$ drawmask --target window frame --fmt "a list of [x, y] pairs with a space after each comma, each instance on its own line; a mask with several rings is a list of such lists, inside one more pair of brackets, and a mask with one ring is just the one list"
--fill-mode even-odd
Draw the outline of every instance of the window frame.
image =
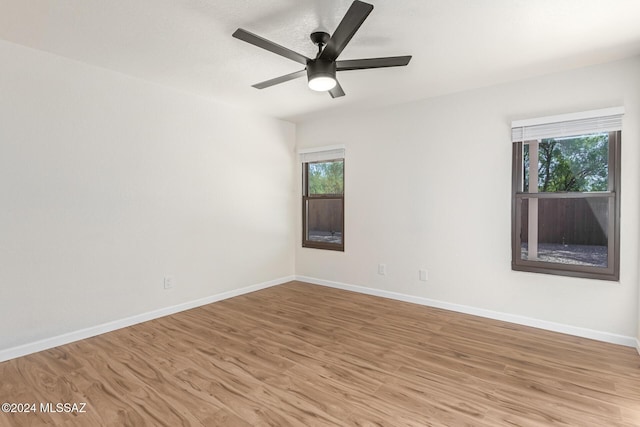
[[[621, 139], [621, 130], [609, 131], [608, 170], [609, 177], [607, 191], [589, 192], [566, 192], [532, 193], [522, 191], [524, 178], [523, 169], [523, 146], [531, 141], [514, 141], [512, 145], [512, 242], [512, 270], [575, 277], [615, 281], [619, 281], [620, 259], [620, 229]], [[601, 267], [523, 260], [521, 250], [522, 212], [521, 208], [523, 199], [544, 199], [593, 198], [592, 197], [609, 198], [608, 233], [608, 262], [606, 268]]]
[[[302, 162], [302, 176], [303, 182], [302, 201], [302, 247], [309, 248], [339, 251], [344, 252], [345, 242], [345, 207], [344, 198], [345, 188], [344, 184], [345, 158], [336, 158], [332, 159]], [[341, 226], [342, 228], [341, 243], [318, 242], [318, 241], [309, 240], [307, 231], [308, 215], [307, 208], [310, 200], [341, 200]], [[310, 195], [308, 185], [309, 182], [308, 177], [310, 164], [319, 163], [335, 162], [336, 161], [342, 161], [343, 169], [343, 190], [342, 194], [332, 194]]]

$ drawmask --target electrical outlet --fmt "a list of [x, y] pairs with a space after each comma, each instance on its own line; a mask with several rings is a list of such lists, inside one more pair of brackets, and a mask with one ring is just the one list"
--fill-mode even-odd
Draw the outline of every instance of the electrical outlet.
[[174, 287], [175, 281], [174, 277], [172, 276], [165, 276], [164, 281], [164, 289], [170, 289]]
[[428, 279], [428, 271], [425, 269], [420, 269], [419, 272], [419, 280], [423, 281], [427, 281]]
[[381, 275], [386, 275], [386, 265], [384, 264], [379, 264], [378, 267], [378, 274]]

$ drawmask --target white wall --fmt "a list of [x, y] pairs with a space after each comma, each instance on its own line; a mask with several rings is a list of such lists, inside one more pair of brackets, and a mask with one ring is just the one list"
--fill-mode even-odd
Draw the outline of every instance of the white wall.
[[[345, 186], [345, 253], [296, 247], [296, 275], [399, 293], [622, 336], [633, 342], [638, 324], [638, 212], [640, 205], [640, 151], [639, 147], [640, 89], [640, 57], [632, 59], [383, 109], [309, 119], [297, 126], [298, 148], [336, 144], [346, 144]], [[622, 144], [621, 277], [619, 283], [511, 271], [510, 264], [511, 154], [510, 120], [595, 109], [620, 105], [626, 108]], [[425, 283], [418, 280], [418, 268], [428, 268], [429, 280]], [[377, 263], [387, 264], [387, 276], [377, 275]]]
[[[346, 187], [346, 253], [300, 248], [299, 178], [293, 148], [297, 136], [294, 126], [87, 65], [0, 41], [0, 268], [0, 350], [294, 274], [374, 288], [640, 338], [638, 252], [640, 194], [639, 163], [640, 58], [373, 111], [329, 116], [304, 122], [296, 128], [299, 148], [340, 143], [347, 146]], [[619, 283], [521, 273], [510, 271], [510, 120], [592, 109], [624, 104], [621, 278]], [[174, 275], [177, 287], [168, 291], [161, 289], [164, 275]], [[429, 269], [429, 282], [418, 282], [417, 268]], [[377, 263], [387, 263], [388, 276], [377, 276]]]
[[[88, 327], [294, 274], [294, 192], [294, 159], [295, 129], [292, 124], [259, 116], [91, 66], [0, 41], [0, 269], [0, 350]], [[163, 276], [174, 275], [177, 284], [173, 290], [163, 290]]]

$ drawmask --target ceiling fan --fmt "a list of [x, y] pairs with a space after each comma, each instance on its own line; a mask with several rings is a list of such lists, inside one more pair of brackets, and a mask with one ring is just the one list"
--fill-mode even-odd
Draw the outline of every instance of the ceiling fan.
[[262, 89], [307, 75], [309, 88], [316, 91], [329, 91], [332, 98], [344, 96], [345, 93], [336, 78], [336, 71], [342, 71], [389, 67], [405, 66], [411, 61], [411, 56], [403, 56], [346, 60], [336, 60], [373, 9], [373, 5], [361, 1], [355, 0], [332, 35], [325, 32], [315, 32], [310, 35], [312, 42], [319, 47], [316, 57], [312, 59], [243, 29], [239, 28], [233, 33], [233, 37], [305, 65], [305, 69], [258, 83], [251, 86]]

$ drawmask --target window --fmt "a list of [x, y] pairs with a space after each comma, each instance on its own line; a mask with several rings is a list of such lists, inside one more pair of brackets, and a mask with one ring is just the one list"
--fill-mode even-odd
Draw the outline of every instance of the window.
[[514, 122], [512, 126], [513, 155], [512, 202], [512, 269], [533, 272], [609, 280], [619, 280], [620, 154], [622, 107], [588, 112]]
[[344, 149], [325, 149], [321, 151], [301, 152], [303, 164], [303, 195], [302, 199], [303, 229], [302, 247], [344, 251]]

